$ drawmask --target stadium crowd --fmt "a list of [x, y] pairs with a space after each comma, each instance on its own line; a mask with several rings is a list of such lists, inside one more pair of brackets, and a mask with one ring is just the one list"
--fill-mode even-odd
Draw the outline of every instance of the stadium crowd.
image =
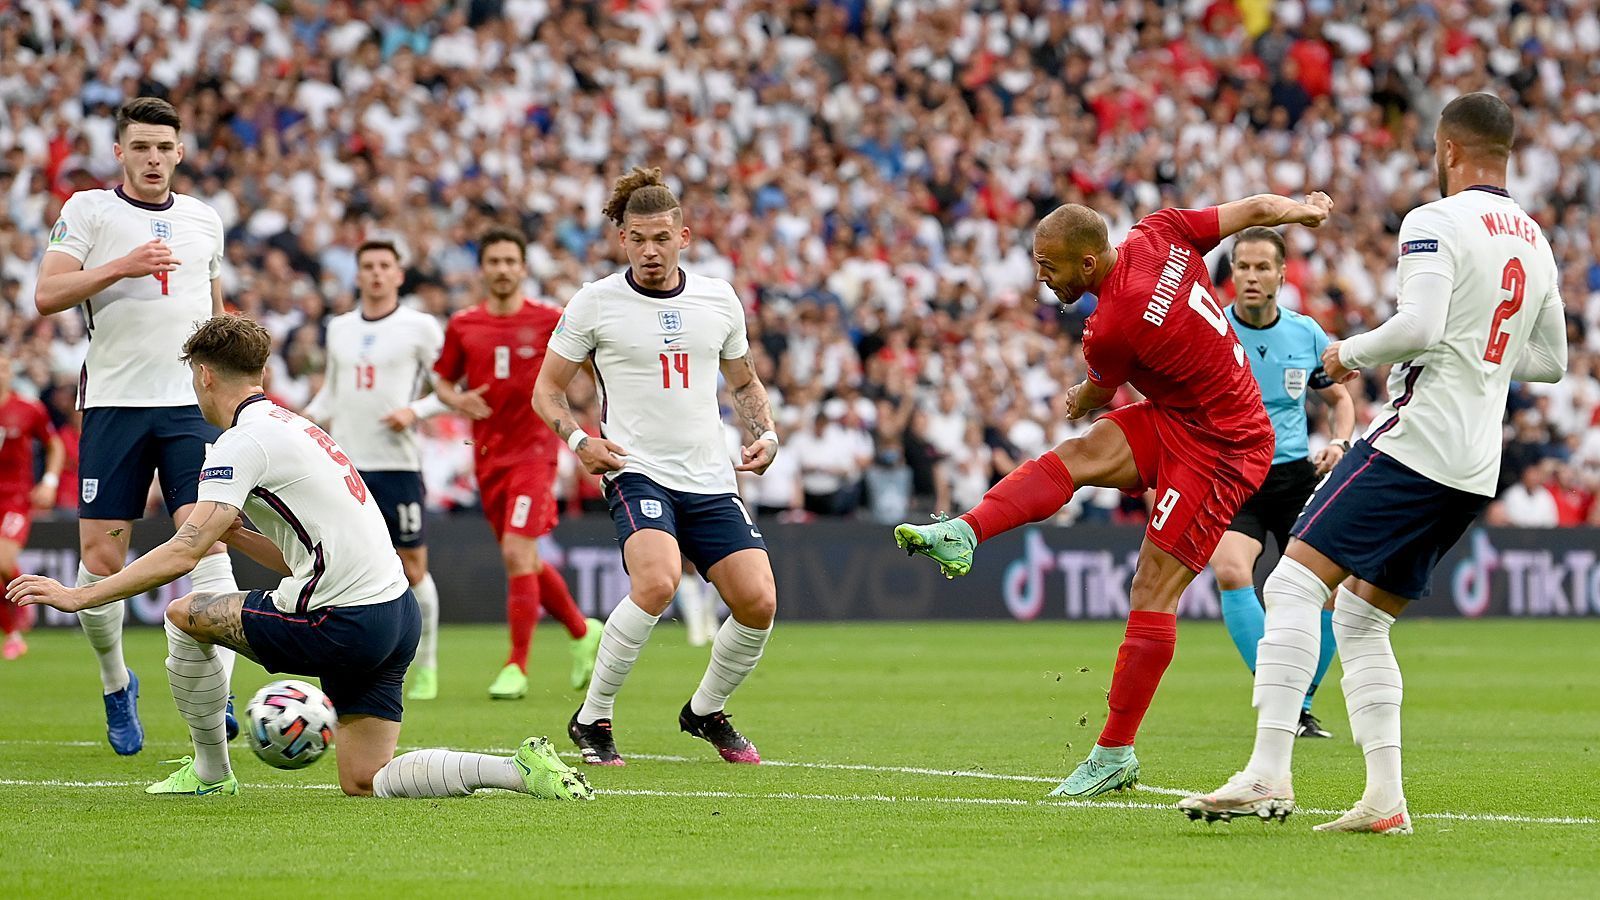
[[[1031, 223], [1061, 201], [1085, 202], [1106, 215], [1115, 240], [1157, 206], [1201, 206], [1261, 191], [1327, 190], [1338, 203], [1334, 223], [1318, 232], [1292, 231], [1284, 302], [1341, 335], [1370, 328], [1393, 311], [1395, 235], [1404, 212], [1437, 196], [1430, 127], [1441, 105], [1464, 90], [1493, 89], [1512, 101], [1520, 120], [1510, 191], [1545, 228], [1561, 265], [1572, 347], [1570, 376], [1557, 386], [1518, 386], [1508, 416], [1503, 495], [1493, 520], [1524, 525], [1600, 523], [1600, 152], [1600, 4], [1593, 0], [1476, 0], [1421, 5], [1391, 0], [1182, 0], [1120, 3], [1095, 0], [641, 0], [588, 3], [548, 0], [200, 2], [17, 0], [0, 11], [0, 314], [21, 390], [43, 395], [71, 438], [74, 390], [87, 341], [78, 316], [36, 317], [31, 300], [39, 258], [61, 202], [74, 191], [117, 182], [112, 113], [127, 98], [154, 93], [179, 106], [187, 155], [176, 186], [216, 207], [229, 231], [224, 282], [229, 303], [265, 323], [278, 341], [270, 389], [286, 405], [302, 405], [319, 387], [327, 317], [353, 308], [356, 245], [368, 236], [394, 239], [406, 254], [406, 301], [442, 318], [476, 300], [475, 236], [492, 224], [514, 224], [530, 235], [528, 293], [563, 302], [580, 284], [622, 265], [600, 211], [612, 180], [632, 164], [663, 165], [679, 190], [694, 237], [684, 266], [732, 281], [749, 307], [752, 343], [786, 438], [777, 466], [746, 493], [769, 516], [866, 515], [887, 520], [970, 506], [997, 477], [1081, 427], [1063, 420], [1062, 393], [1084, 373], [1077, 340], [1090, 305], [1062, 311], [1033, 281]], [[428, 484], [444, 508], [474, 503], [465, 423], [446, 416], [429, 423]], [[1064, 517], [1099, 522], [1143, 513], [1113, 491], [1082, 491]], [[1361, 425], [1384, 397], [1381, 373], [1367, 373], [1356, 392]], [[593, 508], [599, 493], [573, 473], [568, 507]], [[1226, 247], [1209, 259], [1228, 296]], [[75, 504], [74, 479], [65, 478], [61, 505]], [[1320, 415], [1312, 451], [1329, 439]]]

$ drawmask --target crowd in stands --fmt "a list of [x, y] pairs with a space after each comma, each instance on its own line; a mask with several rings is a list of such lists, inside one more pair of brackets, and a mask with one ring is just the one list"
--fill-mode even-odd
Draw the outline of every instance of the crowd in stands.
[[[18, 389], [43, 396], [67, 433], [86, 336], [78, 315], [38, 318], [31, 303], [35, 273], [57, 210], [73, 191], [117, 183], [112, 116], [119, 103], [143, 94], [170, 98], [183, 114], [186, 155], [176, 186], [216, 207], [227, 227], [226, 298], [276, 336], [270, 391], [286, 405], [304, 404], [320, 384], [326, 319], [354, 305], [355, 246], [371, 236], [396, 240], [407, 262], [406, 301], [441, 318], [476, 301], [475, 235], [498, 223], [530, 235], [528, 293], [564, 302], [579, 285], [623, 265], [601, 210], [613, 179], [633, 164], [662, 165], [672, 178], [693, 236], [684, 267], [732, 281], [747, 305], [758, 369], [770, 388], [786, 445], [771, 473], [745, 487], [765, 515], [902, 517], [965, 509], [1010, 468], [1084, 427], [1063, 420], [1063, 391], [1084, 375], [1078, 340], [1091, 302], [1062, 310], [1034, 281], [1030, 229], [1040, 215], [1069, 200], [1100, 210], [1117, 241], [1141, 215], [1161, 206], [1203, 206], [1258, 192], [1329, 191], [1338, 210], [1322, 231], [1292, 230], [1284, 302], [1341, 335], [1373, 328], [1394, 310], [1395, 233], [1405, 212], [1438, 196], [1431, 129], [1441, 105], [1465, 90], [1496, 90], [1520, 116], [1509, 190], [1545, 229], [1560, 264], [1572, 346], [1570, 375], [1560, 384], [1514, 388], [1497, 521], [1526, 525], [1600, 523], [1600, 151], [1600, 4], [1593, 0], [1367, 0], [609, 0], [301, 0], [200, 2], [16, 0], [0, 8], [0, 330], [15, 352]], [[464, 423], [447, 416], [429, 422], [428, 481], [437, 506], [474, 503]], [[1142, 505], [1110, 491], [1082, 491], [1064, 518], [1102, 522], [1143, 515]], [[1360, 424], [1375, 415], [1385, 394], [1380, 371], [1355, 384]], [[573, 472], [568, 508], [594, 508], [597, 492]], [[1226, 247], [1207, 259], [1228, 296]], [[1317, 410], [1313, 452], [1330, 437]]]

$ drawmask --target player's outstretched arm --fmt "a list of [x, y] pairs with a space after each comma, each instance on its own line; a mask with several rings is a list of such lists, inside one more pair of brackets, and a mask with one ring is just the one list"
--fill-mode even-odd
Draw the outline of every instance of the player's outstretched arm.
[[35, 293], [35, 305], [40, 315], [49, 315], [73, 308], [125, 278], [143, 277], [173, 271], [180, 265], [167, 245], [159, 240], [152, 240], [123, 257], [86, 270], [78, 259], [65, 252], [49, 251], [44, 254]]
[[212, 546], [234, 525], [240, 511], [236, 506], [201, 500], [174, 537], [140, 557], [121, 571], [89, 586], [67, 588], [52, 579], [37, 575], [23, 575], [12, 581], [7, 590], [7, 598], [20, 605], [44, 604], [69, 613], [91, 608], [139, 594], [168, 583], [190, 572]]
[[569, 445], [590, 474], [601, 474], [622, 469], [628, 454], [621, 446], [602, 437], [590, 437], [582, 429], [571, 409], [567, 396], [567, 388], [582, 366], [554, 352], [547, 352], [533, 389], [532, 403], [536, 413]]
[[735, 467], [737, 471], [747, 471], [762, 475], [774, 460], [780, 445], [771, 413], [769, 398], [764, 386], [756, 372], [752, 357], [748, 353], [741, 358], [721, 360], [720, 368], [730, 387], [736, 414], [753, 440], [741, 450], [741, 463]]
[[1253, 226], [1275, 227], [1290, 224], [1298, 224], [1313, 228], [1319, 227], [1329, 217], [1333, 204], [1328, 195], [1320, 191], [1309, 194], [1303, 202], [1275, 194], [1261, 194], [1223, 204], [1218, 207], [1219, 237], [1226, 237]]

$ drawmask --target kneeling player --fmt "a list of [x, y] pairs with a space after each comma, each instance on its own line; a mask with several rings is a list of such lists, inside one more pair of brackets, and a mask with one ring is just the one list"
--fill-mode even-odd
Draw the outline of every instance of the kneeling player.
[[[146, 792], [161, 794], [236, 794], [239, 788], [229, 763], [223, 718], [228, 686], [218, 647], [230, 648], [260, 663], [267, 671], [317, 676], [339, 713], [339, 783], [347, 795], [443, 796], [491, 786], [554, 799], [584, 799], [593, 795], [583, 777], [561, 762], [544, 738], [531, 738], [510, 758], [429, 749], [394, 758], [400, 729], [402, 680], [417, 648], [421, 616], [379, 510], [347, 456], [322, 428], [266, 399], [261, 382], [272, 341], [263, 327], [243, 317], [217, 316], [204, 322], [183, 347], [201, 409], [208, 422], [227, 429], [207, 454], [196, 510], [173, 538], [107, 579], [72, 590], [42, 576], [24, 576], [11, 583], [7, 596], [22, 604], [43, 603], [68, 612], [95, 607], [167, 584], [190, 571], [218, 539], [285, 576], [275, 591], [189, 594], [167, 607], [168, 671], [176, 705], [189, 726], [196, 756]], [[264, 533], [243, 529], [240, 511], [247, 511]]]

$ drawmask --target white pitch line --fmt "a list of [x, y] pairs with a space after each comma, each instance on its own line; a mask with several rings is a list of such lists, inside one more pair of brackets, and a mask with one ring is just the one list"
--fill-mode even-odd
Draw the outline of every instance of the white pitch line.
[[[731, 799], [805, 799], [853, 801], [956, 803], [996, 805], [1037, 805], [1082, 808], [1173, 810], [1173, 805], [1134, 801], [1042, 799], [899, 797], [872, 795], [817, 795], [782, 792], [766, 794], [650, 791], [641, 790], [599, 790], [601, 794], [674, 797], [727, 797]], [[1032, 783], [1060, 783], [1060, 777], [1030, 776], [957, 769], [765, 760], [760, 764], [767, 767], [905, 774]], [[1600, 825], [1600, 819], [1588, 817], [1536, 817], [1489, 813], [1426, 812], [1413, 814], [1412, 819], [1554, 825]], [[0, 779], [0, 786], [121, 787], [141, 786], [144, 782], [19, 780]], [[0, 739], [0, 745], [15, 744], [79, 747], [101, 747], [102, 742]], [[712, 762], [708, 758], [676, 755], [630, 753], [629, 757], [645, 761], [685, 763]], [[1197, 791], [1139, 784], [1136, 793], [1181, 797], [1192, 795]], [[260, 785], [253, 788], [336, 790], [336, 785]], [[1297, 812], [1313, 815], [1342, 815], [1345, 810], [1298, 807]], [[480, 748], [471, 752], [510, 753], [517, 748]], [[565, 757], [576, 758], [577, 753], [562, 753]], [[404, 746], [401, 751], [425, 748]], [[161, 742], [178, 746], [182, 742]]]

